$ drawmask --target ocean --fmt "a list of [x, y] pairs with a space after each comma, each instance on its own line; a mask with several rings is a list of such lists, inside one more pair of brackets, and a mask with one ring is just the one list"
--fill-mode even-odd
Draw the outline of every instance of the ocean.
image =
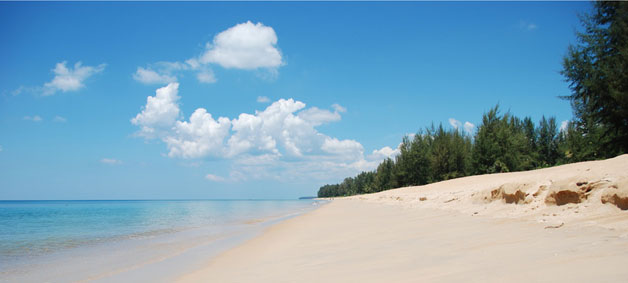
[[99, 201], [0, 201], [0, 282], [135, 282], [140, 281], [167, 282], [203, 266], [211, 257], [256, 235], [269, 225], [314, 209], [324, 202], [316, 200], [113, 200]]

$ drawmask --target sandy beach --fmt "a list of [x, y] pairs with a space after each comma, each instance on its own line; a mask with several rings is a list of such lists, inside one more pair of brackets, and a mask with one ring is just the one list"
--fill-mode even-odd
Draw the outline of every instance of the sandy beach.
[[208, 261], [204, 267], [181, 278], [180, 282], [449, 282], [457, 281], [490, 282], [516, 281], [553, 282], [619, 282], [628, 277], [628, 188], [628, 154], [608, 160], [578, 163], [531, 171], [466, 177], [423, 186], [402, 188], [368, 195], [338, 198], [316, 210], [270, 227], [261, 235]]

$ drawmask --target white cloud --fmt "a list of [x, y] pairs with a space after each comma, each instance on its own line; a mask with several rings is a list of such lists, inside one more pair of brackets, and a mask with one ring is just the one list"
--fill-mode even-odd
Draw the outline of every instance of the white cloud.
[[122, 161], [116, 159], [110, 158], [102, 158], [100, 161], [101, 163], [109, 165], [117, 165], [122, 164]]
[[222, 182], [226, 181], [224, 177], [219, 176], [211, 174], [208, 174], [204, 177], [208, 180], [216, 182]]
[[475, 128], [475, 125], [474, 124], [467, 121], [464, 124], [464, 129], [468, 134], [472, 134]]
[[346, 112], [347, 110], [346, 108], [336, 103], [334, 104], [332, 104], [332, 108], [337, 112], [342, 113]]
[[183, 72], [196, 71], [196, 77], [200, 83], [215, 83], [217, 80], [210, 66], [216, 64], [226, 68], [249, 70], [257, 70], [257, 76], [263, 79], [272, 80], [278, 77], [278, 68], [283, 65], [282, 55], [277, 46], [277, 36], [273, 28], [260, 23], [254, 24], [249, 21], [234, 26], [217, 34], [213, 39], [212, 43], [207, 43], [205, 49], [199, 56], [188, 59], [183, 62], [159, 62], [143, 67], [138, 67], [133, 75], [134, 79], [145, 84], [162, 84], [176, 82]]
[[369, 156], [369, 160], [376, 160], [380, 161], [385, 159], [388, 158], [393, 158], [399, 154], [400, 152], [399, 148], [393, 149], [390, 147], [386, 146], [378, 150], [373, 150], [372, 154], [370, 155]]
[[107, 64], [101, 64], [97, 66], [83, 66], [79, 60], [74, 66], [69, 68], [65, 65], [68, 63], [65, 61], [57, 63], [52, 72], [56, 75], [51, 81], [44, 84], [43, 89], [43, 95], [52, 95], [59, 91], [65, 92], [72, 91], [76, 91], [84, 87], [84, 81], [88, 78], [95, 74], [102, 72]]
[[206, 83], [214, 83], [217, 81], [212, 71], [208, 69], [201, 71], [197, 74], [197, 78], [199, 82]]
[[337, 112], [331, 112], [327, 110], [316, 108], [318, 107], [313, 107], [299, 112], [298, 117], [310, 123], [315, 126], [331, 122], [339, 121], [341, 119], [341, 115]]
[[308, 175], [317, 178], [329, 178], [340, 174], [349, 175], [357, 173], [362, 170], [372, 170], [386, 157], [395, 155], [398, 151], [386, 147], [375, 151], [366, 160], [363, 146], [354, 140], [331, 137], [317, 131], [316, 127], [322, 124], [341, 120], [340, 106], [334, 107], [336, 112], [315, 107], [307, 108], [305, 103], [291, 99], [280, 99], [274, 102], [263, 110], [252, 113], [243, 113], [232, 119], [224, 117], [215, 118], [204, 108], [197, 108], [188, 120], [180, 120], [177, 91], [178, 83], [172, 83], [166, 87], [158, 89], [156, 96], [148, 98], [146, 106], [131, 122], [141, 128], [139, 134], [147, 138], [159, 138], [167, 145], [168, 156], [173, 158], [194, 159], [212, 158], [233, 160], [233, 168], [228, 180], [239, 180], [251, 178], [274, 178], [281, 176], [287, 177], [284, 172], [290, 172], [300, 176]]
[[156, 95], [147, 97], [147, 102], [140, 113], [131, 119], [132, 124], [139, 126], [140, 130], [139, 135], [149, 138], [153, 138], [161, 135], [162, 132], [169, 131], [175, 124], [180, 115], [180, 111], [178, 103], [179, 98], [178, 93], [179, 83], [171, 83], [166, 86], [156, 90]]
[[448, 121], [451, 126], [455, 129], [457, 130], [462, 129], [468, 134], [472, 134], [475, 128], [475, 125], [472, 123], [468, 121], [467, 121], [463, 123], [460, 121], [453, 118], [449, 118]]
[[3, 148], [0, 144], [0, 153], [3, 149]]
[[232, 68], [250, 70], [260, 68], [276, 68], [282, 65], [282, 56], [276, 45], [278, 38], [273, 28], [266, 26], [261, 23], [254, 24], [248, 20], [248, 22], [239, 24], [224, 31], [215, 36], [212, 44], [207, 44], [207, 50], [200, 56], [199, 61], [204, 64], [213, 63], [218, 64], [225, 68]]
[[455, 129], [459, 129], [461, 126], [462, 125], [461, 122], [453, 118], [449, 118], [449, 120], [448, 120], [450, 125]]
[[172, 157], [193, 158], [199, 158], [207, 156], [220, 156], [224, 155], [224, 138], [228, 135], [231, 124], [229, 119], [221, 117], [216, 121], [212, 117], [204, 108], [198, 108], [191, 116], [189, 122], [185, 121], [177, 121], [174, 127], [174, 131], [163, 139], [168, 144], [169, 151], [168, 156]]
[[53, 119], [53, 122], [63, 123], [67, 122], [67, 119], [63, 117], [59, 116], [55, 116]]
[[268, 97], [264, 96], [258, 96], [257, 98], [257, 102], [260, 103], [266, 103], [270, 102], [270, 99]]
[[325, 137], [324, 144], [320, 147], [324, 151], [338, 156], [343, 159], [354, 160], [360, 160], [363, 156], [363, 146], [355, 140], [339, 140], [335, 138], [329, 137]]
[[322, 142], [311, 124], [293, 114], [305, 107], [305, 104], [299, 101], [281, 99], [268, 106], [264, 111], [258, 112], [253, 115], [246, 113], [240, 114], [238, 118], [233, 120], [233, 131], [235, 132], [229, 140], [230, 155], [237, 155], [248, 151], [259, 152], [270, 152], [275, 154], [279, 154], [278, 146], [284, 149], [284, 153], [290, 156], [302, 156], [303, 152], [309, 152], [314, 150], [314, 144]]
[[26, 116], [22, 119], [35, 122], [41, 122], [43, 120], [39, 115], [36, 115], [32, 116]]
[[566, 131], [568, 126], [569, 126], [570, 121], [569, 120], [565, 120], [561, 122], [560, 128], [560, 132], [562, 132]]
[[138, 67], [136, 72], [132, 75], [135, 80], [145, 84], [162, 84], [167, 83], [176, 82], [177, 80], [176, 76], [165, 74], [160, 74], [153, 70], [148, 68]]

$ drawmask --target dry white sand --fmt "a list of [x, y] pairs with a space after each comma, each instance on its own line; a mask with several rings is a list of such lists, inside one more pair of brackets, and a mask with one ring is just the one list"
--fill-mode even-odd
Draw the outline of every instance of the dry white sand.
[[552, 282], [626, 282], [628, 276], [628, 155], [624, 155], [608, 160], [573, 164], [533, 171], [467, 177], [423, 186], [403, 188], [374, 194], [337, 199], [317, 210], [272, 226], [260, 236], [209, 261], [205, 267], [182, 278], [183, 282], [448, 282], [456, 281], [493, 282], [515, 281]]

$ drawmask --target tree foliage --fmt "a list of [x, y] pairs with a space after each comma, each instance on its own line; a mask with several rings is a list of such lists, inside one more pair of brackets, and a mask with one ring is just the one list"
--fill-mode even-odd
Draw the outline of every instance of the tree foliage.
[[457, 129], [446, 130], [442, 125], [429, 127], [411, 136], [405, 136], [399, 147], [399, 154], [393, 158], [386, 158], [374, 171], [361, 173], [357, 176], [344, 179], [341, 183], [322, 186], [319, 191], [319, 197], [345, 196], [366, 193], [371, 193], [406, 186], [421, 185], [471, 175], [526, 170], [585, 159], [590, 156], [572, 154], [574, 148], [580, 148], [584, 142], [573, 123], [569, 125], [565, 131], [559, 133], [555, 118], [542, 118], [537, 127], [529, 117], [522, 120], [508, 113], [500, 114], [499, 106], [496, 106], [483, 115], [482, 123], [473, 137]]
[[600, 1], [594, 3], [595, 11], [591, 14], [580, 17], [585, 31], [576, 34], [580, 43], [569, 46], [567, 54], [564, 58], [562, 73], [571, 86], [572, 94], [566, 97], [571, 102], [576, 118], [574, 128], [586, 141], [582, 141], [583, 148], [576, 148], [579, 152], [574, 154], [591, 158], [602, 158], [628, 152], [628, 2], [612, 2]]

